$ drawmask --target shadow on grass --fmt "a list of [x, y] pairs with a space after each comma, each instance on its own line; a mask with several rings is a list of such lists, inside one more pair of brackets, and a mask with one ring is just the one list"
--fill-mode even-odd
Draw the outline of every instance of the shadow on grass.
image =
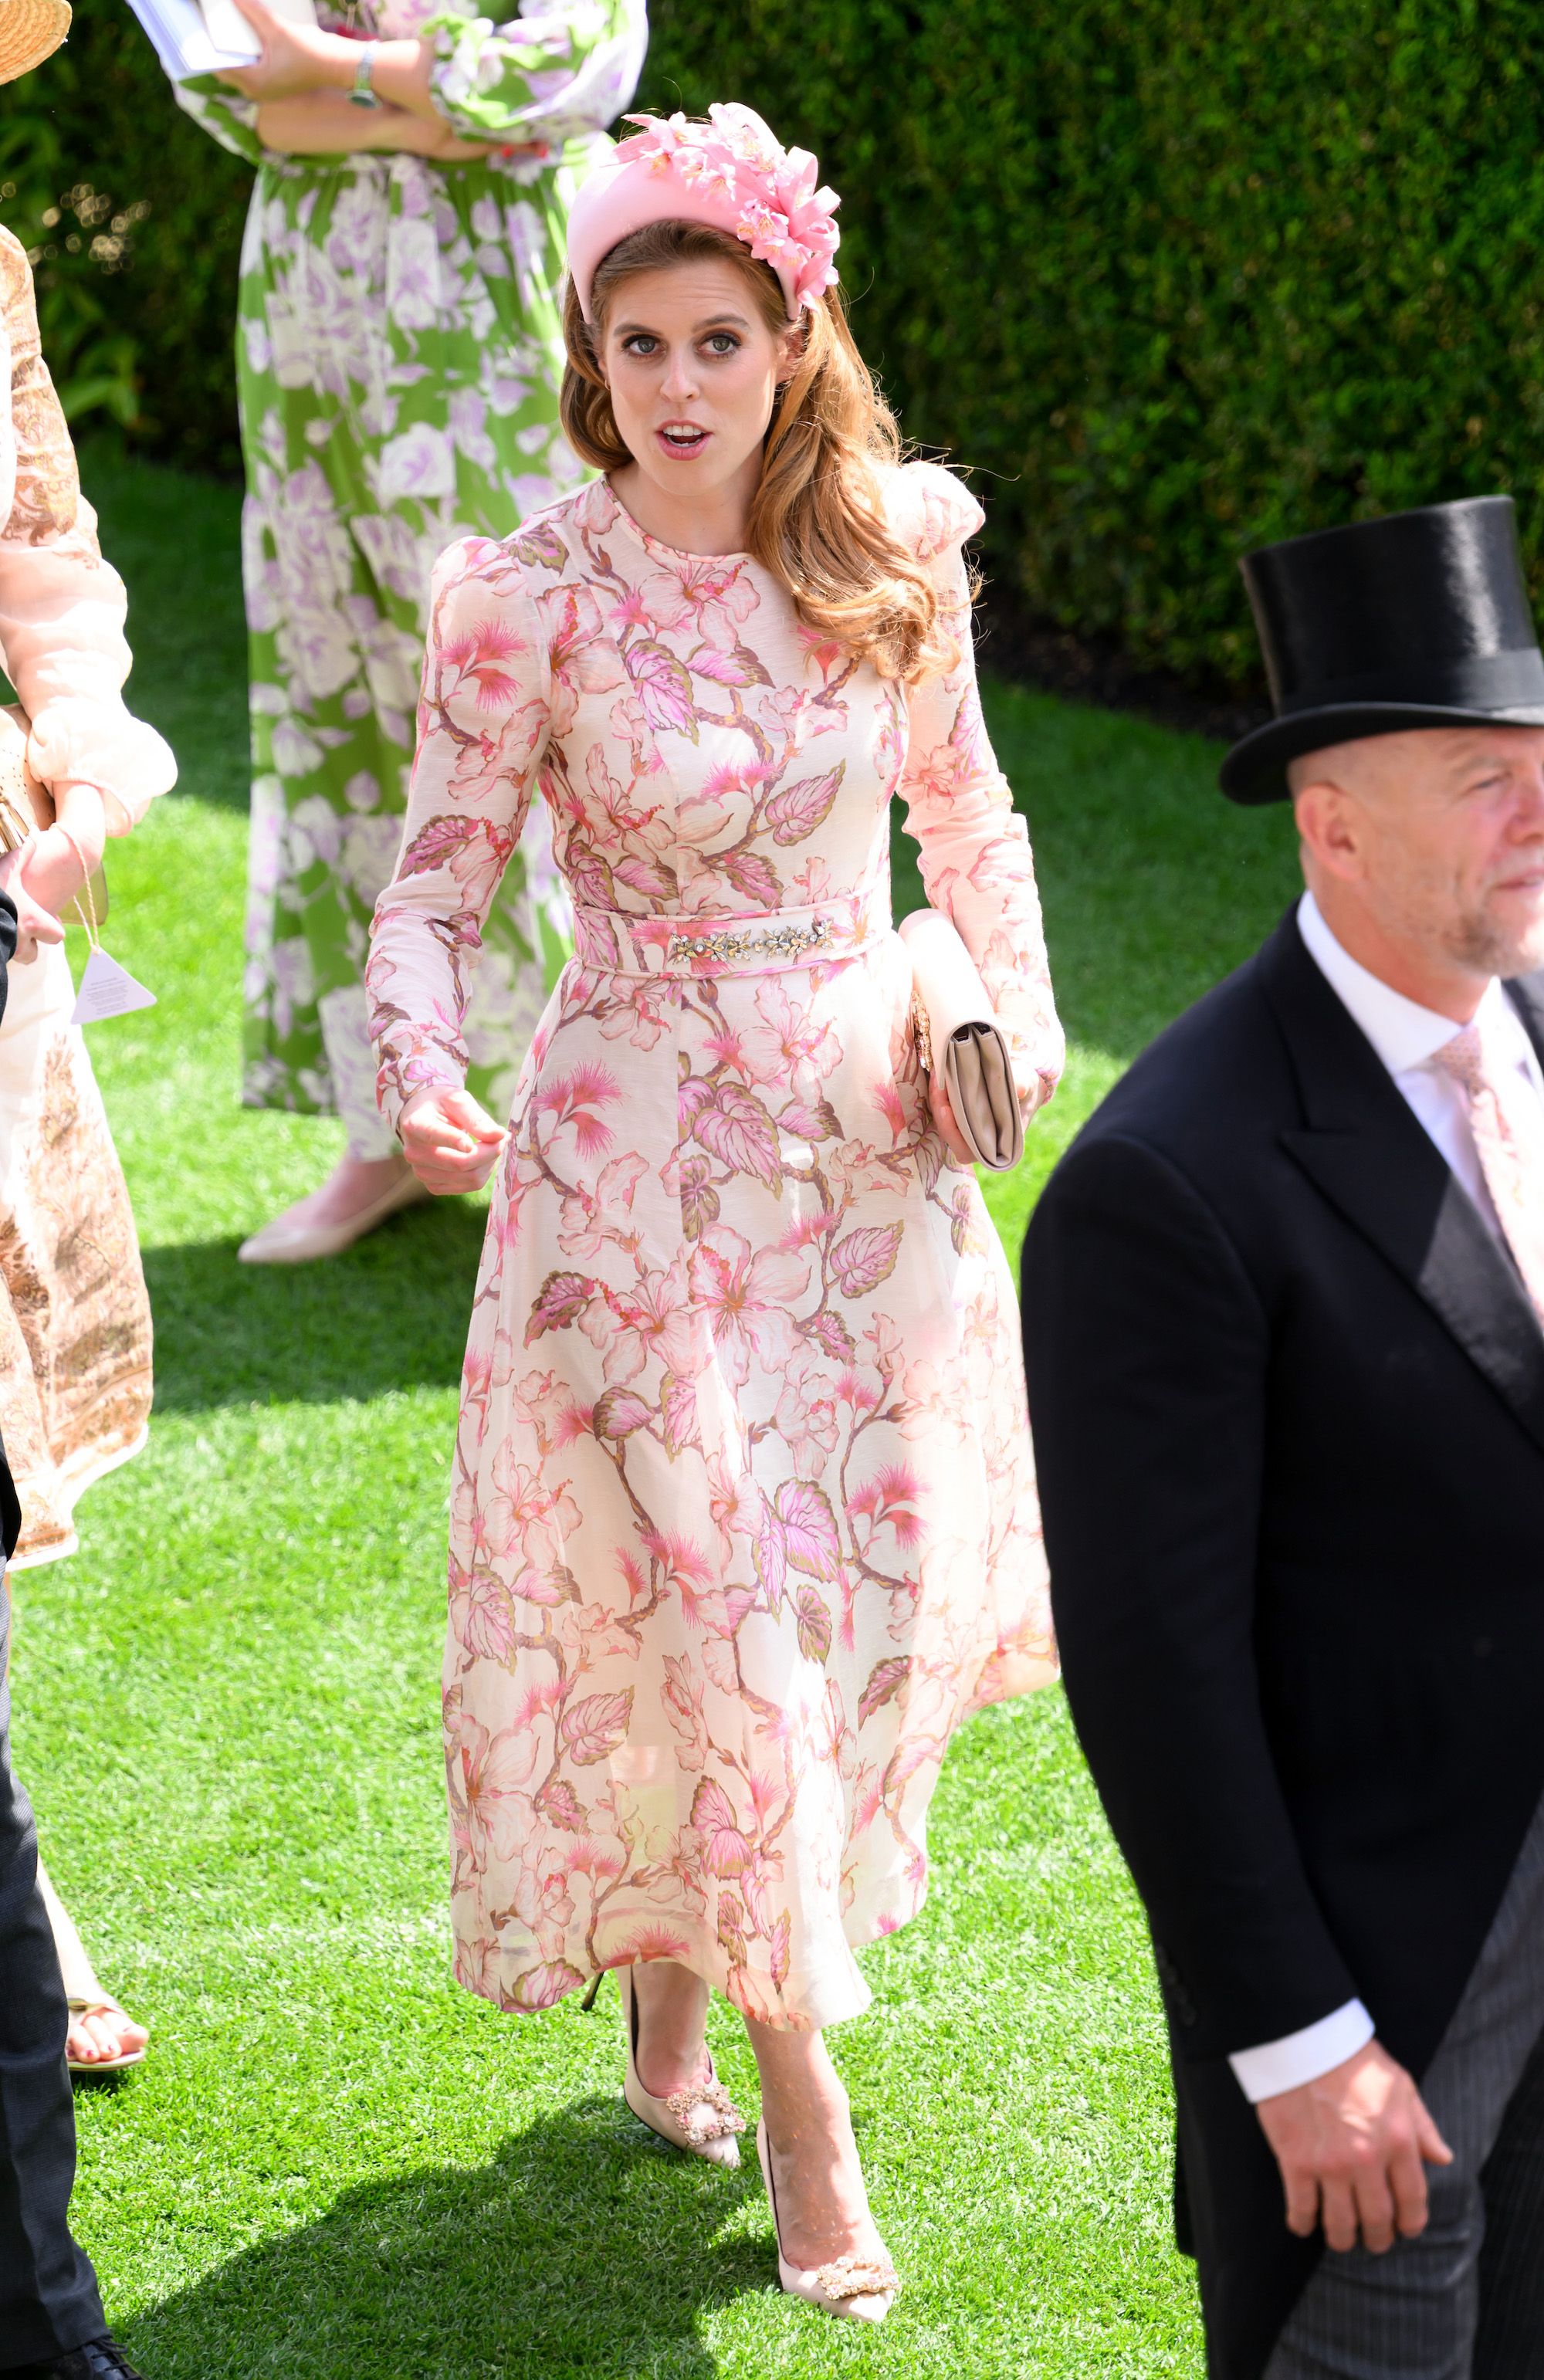
[[646, 2139], [611, 2099], [582, 2101], [507, 2141], [486, 2165], [471, 2170], [431, 2168], [346, 2192], [321, 2220], [237, 2255], [199, 2283], [119, 2330], [132, 2361], [164, 2380], [598, 2380], [638, 2373], [671, 2380], [706, 2380], [717, 2365], [697, 2334], [701, 2313], [774, 2281], [770, 2245], [717, 2233], [758, 2187], [748, 2167], [735, 2176], [686, 2160]]
[[454, 1385], [459, 1378], [486, 1220], [485, 1208], [447, 1199], [399, 1215], [340, 1257], [303, 1266], [244, 1266], [237, 1261], [236, 1238], [147, 1249], [143, 1258], [155, 1322], [156, 1405], [161, 1410], [193, 1411], [234, 1403], [364, 1402], [390, 1389]]

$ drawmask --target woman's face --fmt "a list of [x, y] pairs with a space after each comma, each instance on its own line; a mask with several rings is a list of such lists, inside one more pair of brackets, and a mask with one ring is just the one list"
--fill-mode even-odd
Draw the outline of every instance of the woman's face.
[[769, 327], [745, 277], [726, 261], [709, 259], [638, 273], [623, 282], [612, 301], [602, 342], [601, 360], [620, 436], [647, 480], [668, 498], [695, 504], [729, 495], [749, 499], [760, 475], [761, 450], [780, 384], [792, 370], [799, 334]]

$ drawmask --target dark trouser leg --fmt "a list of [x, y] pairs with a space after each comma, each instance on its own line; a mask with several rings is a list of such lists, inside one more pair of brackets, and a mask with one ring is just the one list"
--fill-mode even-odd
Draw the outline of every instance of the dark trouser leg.
[[1542, 2034], [1509, 2107], [1500, 2134], [1484, 2169], [1485, 2236], [1479, 2265], [1479, 2325], [1474, 2362], [1474, 2380], [1539, 2380], [1544, 2374], [1544, 2038]]
[[107, 2327], [91, 2264], [69, 2232], [67, 2212], [75, 2166], [75, 2126], [65, 2054], [67, 2010], [52, 1937], [36, 1880], [36, 1840], [30, 1804], [9, 1768], [8, 1597], [0, 1578], [0, 2371], [44, 2359], [103, 2336]]
[[[1452, 2168], [1427, 2169], [1431, 2210], [1427, 2231], [1377, 2257], [1361, 2251], [1325, 2255], [1285, 2328], [1268, 2368], [1267, 2380], [1478, 2380], [1475, 2354], [1481, 2323], [1482, 2251], [1488, 2218], [1494, 2218], [1503, 2241], [1514, 2228], [1507, 2198], [1514, 2161], [1530, 2171], [1537, 2186], [1538, 2166], [1523, 2154], [1526, 2095], [1540, 2105], [1534, 2053], [1544, 2025], [1544, 1807], [1541, 1803], [1462, 2001], [1423, 2083], [1423, 2095], [1455, 2157]], [[1487, 2324], [1509, 2323], [1514, 2279], [1491, 2274]], [[1544, 2380], [1544, 2365], [1497, 2363], [1490, 2380]], [[1507, 2171], [1491, 2170], [1492, 2153], [1505, 2141]], [[1518, 2139], [1512, 2132], [1513, 2103], [1516, 2102]], [[1526, 2285], [1537, 2292], [1537, 2272]]]

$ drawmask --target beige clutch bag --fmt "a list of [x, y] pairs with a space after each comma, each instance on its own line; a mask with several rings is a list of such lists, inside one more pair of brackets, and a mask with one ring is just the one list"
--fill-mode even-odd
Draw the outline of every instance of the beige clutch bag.
[[950, 1107], [979, 1163], [993, 1171], [1011, 1171], [1024, 1155], [1024, 1128], [1004, 1033], [995, 1018], [983, 982], [959, 934], [942, 914], [928, 907], [903, 919], [898, 929], [911, 962], [914, 990], [913, 1010], [921, 1064], [927, 1073], [941, 1066]]
[[[32, 834], [55, 823], [55, 803], [47, 788], [33, 773], [27, 758], [30, 721], [19, 705], [0, 706], [0, 853], [15, 850]], [[99, 868], [86, 891], [69, 908], [81, 924], [91, 923], [92, 931], [107, 915], [108, 900], [104, 875]]]

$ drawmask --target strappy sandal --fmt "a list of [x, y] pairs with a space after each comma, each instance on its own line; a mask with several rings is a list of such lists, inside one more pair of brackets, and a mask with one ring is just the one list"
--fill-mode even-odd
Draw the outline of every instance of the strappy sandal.
[[[115, 2058], [92, 2059], [66, 2058], [69, 2073], [90, 2077], [106, 2077], [121, 2073], [144, 2061], [148, 2051], [148, 2044], [135, 2050], [124, 2053]], [[67, 1999], [72, 2023], [79, 2019], [100, 2015], [115, 2015], [128, 2022], [127, 2013], [115, 2000], [100, 1994], [90, 1999], [71, 1996]]]
[[[84, 2017], [114, 2015], [130, 2024], [135, 2022], [111, 1996], [104, 1993], [72, 1918], [65, 1908], [40, 1855], [37, 1864], [37, 1880], [48, 1918], [72, 2022]], [[70, 2074], [103, 2077], [120, 2073], [144, 2061], [149, 2044], [110, 2059], [78, 2059], [66, 2056]]]

